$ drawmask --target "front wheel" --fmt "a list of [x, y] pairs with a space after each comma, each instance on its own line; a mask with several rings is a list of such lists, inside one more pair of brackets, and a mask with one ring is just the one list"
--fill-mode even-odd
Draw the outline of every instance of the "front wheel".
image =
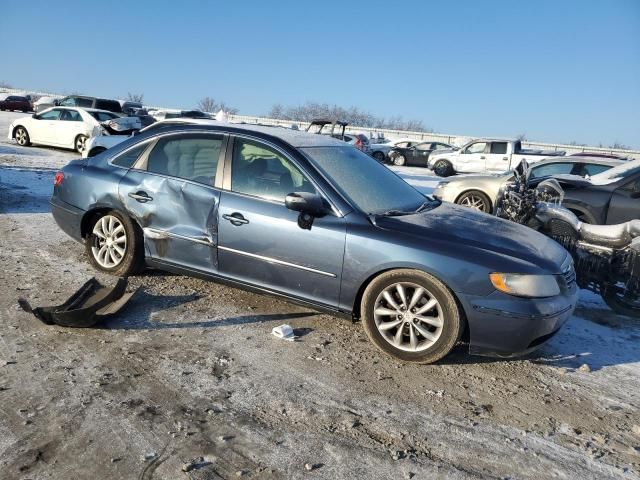
[[91, 223], [90, 230], [85, 243], [86, 252], [92, 265], [99, 270], [113, 275], [125, 277], [135, 273], [141, 269], [144, 258], [142, 237], [137, 232], [133, 223], [129, 218], [116, 211], [109, 211], [107, 214], [95, 216]]
[[487, 195], [480, 191], [476, 190], [472, 190], [464, 193], [456, 201], [456, 203], [463, 206], [487, 213], [491, 213], [492, 209], [490, 200]]
[[375, 152], [374, 152], [372, 156], [378, 161], [382, 163], [385, 161], [385, 155], [383, 152], [377, 151]]
[[375, 346], [390, 356], [403, 361], [423, 364], [436, 362], [448, 354], [460, 338], [463, 328], [463, 321], [454, 297], [445, 285], [433, 276], [421, 271], [404, 269], [387, 272], [373, 280], [364, 293], [361, 305], [361, 311], [365, 333]]
[[434, 165], [433, 171], [437, 175], [441, 177], [447, 177], [453, 175], [454, 171], [452, 164], [446, 160], [438, 160]]
[[616, 288], [608, 288], [602, 295], [602, 297], [605, 302], [615, 313], [631, 317], [640, 318], [640, 298], [630, 298], [617, 290]]
[[15, 132], [14, 137], [18, 145], [23, 146], [29, 146], [31, 142], [30, 143], [30, 138], [28, 133], [26, 129], [23, 127], [18, 127]]

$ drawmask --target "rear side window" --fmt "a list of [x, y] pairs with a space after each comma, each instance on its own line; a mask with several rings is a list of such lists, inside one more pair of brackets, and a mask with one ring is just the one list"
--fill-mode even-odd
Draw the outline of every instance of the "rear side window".
[[495, 154], [506, 154], [507, 152], [507, 143], [505, 142], [492, 142], [491, 144], [490, 153]]
[[98, 109], [106, 110], [114, 112], [122, 112], [121, 104], [117, 101], [109, 100], [105, 100], [97, 99], [96, 102], [95, 108]]
[[128, 150], [116, 157], [111, 161], [112, 164], [126, 168], [131, 168], [132, 166], [146, 149], [149, 145], [149, 142], [144, 142]]
[[93, 103], [91, 99], [83, 98], [76, 98], [75, 101], [75, 105], [80, 107], [87, 108], [91, 108], [92, 104]]
[[613, 167], [606, 165], [584, 164], [583, 167], [583, 171], [582, 175], [585, 176], [587, 175], [592, 176], [603, 172]]
[[81, 123], [82, 119], [80, 113], [74, 110], [63, 110], [60, 116], [60, 120], [67, 121], [80, 121]]
[[218, 162], [222, 148], [222, 135], [191, 134], [161, 138], [150, 153], [147, 162], [147, 171], [164, 175], [181, 178], [212, 186], [214, 185]]
[[90, 112], [91, 115], [96, 119], [101, 122], [107, 121], [116, 118], [118, 118], [117, 115], [105, 112]]

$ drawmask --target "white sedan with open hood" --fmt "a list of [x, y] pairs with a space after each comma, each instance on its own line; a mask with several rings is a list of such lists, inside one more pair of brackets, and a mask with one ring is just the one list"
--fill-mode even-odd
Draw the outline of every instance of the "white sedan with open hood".
[[19, 146], [27, 146], [31, 143], [73, 149], [79, 152], [83, 152], [86, 146], [87, 139], [93, 136], [101, 134], [104, 130], [103, 123], [121, 119], [119, 115], [103, 110], [66, 107], [54, 107], [32, 115], [16, 119], [9, 127], [8, 136], [9, 140], [15, 139]]

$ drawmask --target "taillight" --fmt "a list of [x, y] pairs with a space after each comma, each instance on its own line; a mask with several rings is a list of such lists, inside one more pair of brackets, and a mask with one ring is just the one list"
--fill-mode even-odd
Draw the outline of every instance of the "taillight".
[[57, 171], [54, 178], [54, 186], [59, 186], [62, 182], [64, 179], [64, 173], [61, 171]]
[[361, 139], [357, 138], [356, 137], [355, 147], [361, 150], [362, 148], [363, 143], [362, 143]]

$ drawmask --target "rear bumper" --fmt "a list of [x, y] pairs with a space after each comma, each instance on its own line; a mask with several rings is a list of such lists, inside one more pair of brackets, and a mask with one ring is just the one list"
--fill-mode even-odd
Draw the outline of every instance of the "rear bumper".
[[81, 231], [81, 224], [85, 211], [53, 197], [50, 200], [51, 209], [54, 220], [65, 233], [75, 240], [81, 243], [83, 242]]
[[469, 328], [469, 350], [471, 354], [502, 356], [515, 356], [525, 354], [539, 347], [555, 335], [572, 315], [578, 298], [578, 290], [575, 283], [570, 289], [555, 297], [534, 299], [520, 298], [504, 294], [497, 291], [487, 296], [459, 296], [466, 312]]

